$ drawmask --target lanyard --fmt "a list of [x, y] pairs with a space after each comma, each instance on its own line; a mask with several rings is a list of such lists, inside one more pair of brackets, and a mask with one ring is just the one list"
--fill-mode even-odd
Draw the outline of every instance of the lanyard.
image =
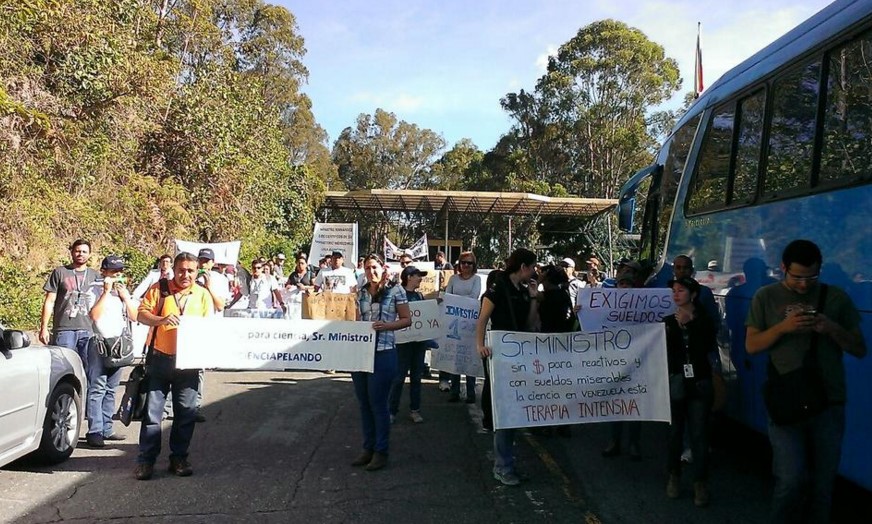
[[176, 303], [181, 315], [184, 315], [185, 308], [187, 304], [188, 300], [190, 296], [190, 292], [189, 294], [182, 295], [182, 299], [180, 303], [176, 293], [172, 295]]

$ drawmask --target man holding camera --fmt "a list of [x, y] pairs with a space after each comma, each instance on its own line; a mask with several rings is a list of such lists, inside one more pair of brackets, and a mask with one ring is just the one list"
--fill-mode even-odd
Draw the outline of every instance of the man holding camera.
[[[760, 288], [754, 295], [746, 323], [746, 349], [750, 355], [768, 350], [770, 361], [769, 382], [804, 367], [811, 367], [823, 382], [817, 396], [824, 397], [820, 411], [796, 422], [775, 423], [770, 406], [769, 437], [773, 452], [773, 471], [776, 481], [770, 522], [785, 523], [802, 521], [805, 516], [809, 522], [829, 522], [833, 487], [841, 455], [841, 443], [844, 432], [846, 391], [843, 352], [860, 358], [866, 355], [866, 346], [859, 328], [860, 317], [849, 296], [836, 286], [819, 284], [822, 256], [818, 246], [807, 240], [795, 240], [786, 247], [782, 255], [783, 280]], [[810, 479], [811, 493], [803, 492], [806, 476]], [[810, 383], [803, 388], [814, 389]]]
[[[137, 308], [126, 286], [127, 282], [123, 272], [125, 268], [124, 261], [120, 256], [110, 255], [103, 259], [101, 266], [102, 279], [92, 283], [87, 292], [90, 301], [94, 304], [90, 311], [89, 315], [94, 324], [95, 334], [106, 339], [121, 337], [129, 326], [130, 321], [137, 318]], [[90, 447], [101, 448], [105, 446], [105, 441], [122, 441], [124, 437], [113, 432], [112, 416], [115, 411], [115, 390], [119, 384], [121, 376], [121, 367], [107, 369], [95, 343], [89, 343], [87, 374], [88, 382], [86, 415], [88, 422], [88, 432], [85, 440]]]

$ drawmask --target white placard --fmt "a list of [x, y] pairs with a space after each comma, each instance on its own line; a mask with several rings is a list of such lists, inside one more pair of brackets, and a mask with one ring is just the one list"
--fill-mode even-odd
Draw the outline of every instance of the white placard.
[[194, 255], [198, 255], [200, 249], [207, 248], [212, 249], [215, 255], [215, 262], [221, 264], [236, 265], [238, 261], [241, 242], [237, 241], [217, 243], [204, 243], [187, 241], [175, 239], [176, 249], [176, 254], [183, 252], [188, 252]]
[[654, 323], [661, 322], [664, 316], [674, 313], [675, 307], [672, 298], [672, 290], [668, 288], [594, 288], [586, 287], [579, 290], [577, 301], [581, 308], [577, 314], [584, 332], [599, 331], [605, 327], [644, 323]]
[[395, 342], [398, 344], [416, 341], [422, 341], [439, 339], [442, 335], [441, 322], [441, 314], [440, 307], [437, 300], [425, 300], [423, 301], [413, 301], [408, 303], [410, 311], [412, 323], [409, 327], [395, 332]]
[[482, 363], [477, 351], [477, 345], [475, 336], [477, 320], [479, 316], [480, 305], [477, 299], [450, 294], [445, 294], [442, 304], [442, 328], [443, 335], [439, 340], [439, 348], [432, 351], [432, 367], [441, 371], [478, 377], [484, 376]]
[[488, 334], [488, 345], [492, 348], [491, 371], [491, 387], [494, 409], [494, 424], [497, 429], [611, 421], [670, 421], [670, 409], [665, 334], [664, 324], [639, 324], [612, 328], [595, 333], [540, 334], [493, 331]]
[[369, 322], [313, 320], [300, 320], [292, 322], [253, 318], [195, 317], [182, 316], [178, 330], [176, 366], [181, 369], [206, 368], [250, 370], [276, 370], [291, 369], [361, 371], [372, 372], [374, 363], [375, 335]]
[[322, 258], [329, 255], [334, 251], [339, 251], [343, 253], [343, 265], [352, 269], [356, 268], [358, 248], [358, 223], [315, 223], [311, 245], [308, 259], [311, 264], [316, 264]]

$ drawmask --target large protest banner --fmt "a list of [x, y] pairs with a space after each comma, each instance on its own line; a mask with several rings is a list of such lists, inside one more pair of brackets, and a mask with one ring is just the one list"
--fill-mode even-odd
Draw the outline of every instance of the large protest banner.
[[479, 377], [484, 376], [482, 363], [477, 351], [477, 345], [475, 337], [476, 326], [480, 307], [478, 300], [451, 294], [445, 294], [442, 305], [442, 330], [443, 336], [438, 340], [439, 348], [432, 351], [431, 364], [433, 368], [455, 374], [462, 374]]
[[670, 421], [670, 410], [664, 324], [638, 324], [606, 329], [595, 333], [544, 334], [491, 331], [488, 335], [488, 345], [492, 348], [491, 369], [491, 387], [494, 409], [494, 424], [496, 429], [625, 420]]
[[311, 263], [316, 264], [318, 260], [337, 250], [343, 252], [344, 266], [355, 269], [357, 261], [358, 245], [358, 223], [315, 223], [308, 259]]
[[410, 311], [412, 324], [408, 327], [395, 332], [395, 342], [398, 344], [416, 341], [422, 341], [438, 339], [442, 336], [440, 307], [437, 300], [422, 300], [408, 303]]
[[209, 248], [213, 250], [215, 257], [215, 262], [221, 264], [236, 265], [238, 261], [241, 242], [237, 241], [216, 243], [206, 243], [186, 241], [175, 239], [176, 249], [176, 254], [183, 252], [188, 252], [194, 255], [198, 255], [200, 249]]
[[577, 303], [581, 306], [578, 315], [583, 330], [588, 332], [601, 330], [603, 327], [632, 324], [661, 322], [664, 316], [674, 313], [675, 308], [672, 298], [672, 290], [667, 288], [593, 288], [586, 287], [581, 289], [578, 294]]
[[276, 370], [291, 369], [360, 371], [373, 372], [375, 335], [370, 323], [362, 322], [302, 320], [290, 322], [253, 318], [192, 317], [182, 316], [178, 330], [176, 366], [182, 369], [209, 368], [247, 370]]

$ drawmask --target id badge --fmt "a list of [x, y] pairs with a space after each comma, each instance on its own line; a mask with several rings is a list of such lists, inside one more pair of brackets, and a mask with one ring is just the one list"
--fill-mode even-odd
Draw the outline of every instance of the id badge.
[[79, 308], [75, 306], [71, 308], [68, 316], [70, 317], [68, 318], [76, 318], [78, 314]]
[[683, 367], [684, 373], [684, 377], [687, 378], [694, 378], [694, 372], [692, 364], [685, 364]]

